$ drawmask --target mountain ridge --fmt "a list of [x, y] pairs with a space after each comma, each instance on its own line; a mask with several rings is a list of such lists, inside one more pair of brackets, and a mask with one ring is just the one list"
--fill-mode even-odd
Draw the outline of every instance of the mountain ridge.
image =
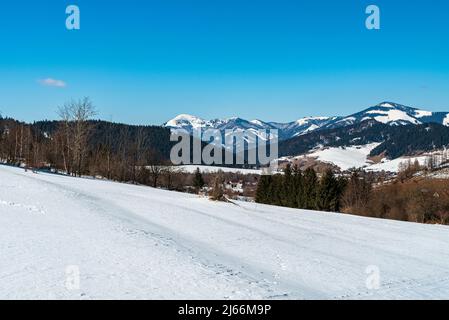
[[191, 133], [196, 128], [206, 129], [231, 130], [258, 130], [279, 129], [279, 140], [286, 140], [315, 131], [349, 126], [369, 120], [373, 120], [377, 122], [392, 126], [407, 125], [411, 124], [416, 125], [430, 123], [435, 123], [449, 126], [449, 112], [433, 112], [392, 102], [385, 101], [376, 105], [346, 116], [334, 116], [326, 117], [322, 116], [314, 117], [304, 117], [297, 120], [285, 123], [269, 122], [257, 119], [249, 121], [238, 117], [223, 119], [205, 120], [198, 117], [186, 114], [181, 114], [174, 118], [163, 124], [163, 126], [172, 129], [184, 129]]

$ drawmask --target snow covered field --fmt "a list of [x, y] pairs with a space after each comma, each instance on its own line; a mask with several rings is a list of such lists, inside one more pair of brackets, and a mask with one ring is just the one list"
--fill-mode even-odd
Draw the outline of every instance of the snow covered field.
[[225, 173], [235, 173], [260, 175], [262, 170], [254, 169], [243, 169], [239, 168], [221, 167], [217, 166], [195, 165], [182, 165], [182, 166], [175, 167], [183, 172], [190, 173], [194, 173], [197, 169], [198, 168], [203, 173], [215, 173], [219, 171], [221, 171]]
[[373, 163], [373, 161], [369, 160], [369, 155], [373, 149], [380, 145], [379, 143], [374, 143], [370, 144], [358, 146], [324, 148], [320, 149], [306, 155], [319, 161], [333, 164], [344, 170], [348, 170], [352, 168], [362, 168], [367, 171], [381, 172], [382, 171], [397, 173], [400, 169], [401, 164], [413, 163], [417, 160], [420, 164], [424, 166], [429, 156], [433, 154], [440, 155], [446, 151], [438, 150], [431, 153], [425, 153], [419, 156], [405, 156], [390, 160], [391, 159], [383, 159], [378, 163]]
[[407, 164], [409, 161], [412, 165], [416, 160], [418, 161], [420, 165], [425, 166], [428, 157], [429, 156], [425, 155], [424, 156], [410, 157], [401, 157], [396, 159], [390, 160], [383, 159], [380, 163], [374, 164], [366, 168], [367, 171], [380, 171], [395, 172], [399, 172], [401, 164]]
[[320, 161], [325, 162], [332, 163], [338, 166], [343, 170], [347, 170], [353, 168], [357, 168], [366, 167], [372, 165], [372, 162], [367, 159], [371, 151], [377, 147], [380, 143], [373, 143], [368, 145], [356, 146], [352, 146], [344, 148], [327, 148], [322, 150], [318, 150], [312, 153], [308, 154], [308, 156], [316, 158]]
[[299, 299], [449, 298], [449, 227], [388, 221], [344, 215], [296, 210], [248, 203], [215, 203], [195, 196], [118, 183], [27, 172], [20, 169], [0, 166], [0, 299], [28, 298], [51, 299], [149, 298], [154, 299], [266, 298]]

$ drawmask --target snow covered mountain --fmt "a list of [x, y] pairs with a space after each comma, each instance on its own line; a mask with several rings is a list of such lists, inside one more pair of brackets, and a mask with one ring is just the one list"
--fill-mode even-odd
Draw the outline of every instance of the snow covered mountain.
[[181, 114], [164, 124], [164, 126], [176, 130], [183, 129], [190, 133], [195, 129], [201, 128], [202, 130], [213, 129], [217, 129], [222, 131], [229, 130], [236, 132], [244, 130], [252, 130], [256, 132], [259, 130], [264, 130], [279, 129], [279, 138], [282, 140], [287, 139], [316, 130], [332, 123], [338, 117], [307, 117], [288, 123], [265, 122], [257, 119], [250, 121], [236, 117], [224, 119], [205, 120], [195, 116], [185, 114]]
[[393, 126], [414, 124], [415, 125], [427, 123], [436, 123], [449, 126], [449, 112], [433, 112], [406, 106], [391, 102], [383, 102], [375, 106], [371, 107], [364, 110], [344, 117], [339, 116], [331, 117], [307, 117], [286, 123], [266, 122], [259, 120], [254, 120], [250, 121], [239, 118], [232, 118], [223, 120], [217, 119], [208, 121], [194, 116], [184, 114], [178, 116], [163, 125], [173, 129], [184, 129], [191, 133], [194, 128], [228, 130], [256, 130], [279, 129], [279, 139], [284, 140], [310, 133], [317, 130], [337, 128], [352, 125], [370, 120], [374, 120], [380, 123], [387, 124]]
[[198, 117], [186, 114], [182, 114], [169, 121], [164, 124], [164, 126], [173, 129], [183, 129], [191, 132], [195, 129], [201, 128], [202, 130], [213, 129], [218, 129], [222, 131], [227, 130], [231, 130], [235, 131], [242, 130], [254, 130], [254, 131], [266, 129], [276, 129], [276, 126], [270, 124], [259, 120], [254, 120], [250, 121], [235, 117], [227, 119], [223, 119], [205, 120]]
[[[163, 125], [174, 130], [185, 130], [189, 133], [192, 134], [195, 129], [207, 130], [210, 129], [217, 129], [221, 131], [223, 141], [225, 141], [225, 137], [229, 134], [229, 130], [232, 134], [248, 130], [254, 132], [254, 137], [258, 137], [260, 139], [267, 140], [268, 136], [268, 132], [261, 132], [258, 130], [277, 129], [276, 127], [272, 125], [259, 120], [248, 121], [237, 117], [226, 119], [205, 120], [195, 116], [185, 114], [181, 114]], [[244, 136], [244, 141], [251, 144], [255, 144], [258, 142], [252, 137]], [[246, 148], [245, 143], [238, 142], [237, 147], [241, 147]]]
[[287, 139], [306, 134], [322, 128], [326, 127], [331, 124], [335, 121], [339, 119], [339, 117], [307, 117], [288, 123], [269, 123], [276, 127], [280, 132], [280, 138]]
[[[400, 161], [407, 161], [407, 159], [419, 157], [421, 161], [426, 159], [425, 154], [440, 150], [445, 150], [449, 148], [449, 127], [436, 123], [426, 123], [404, 126], [399, 124], [383, 123], [373, 119], [368, 120], [351, 125], [323, 130], [295, 137], [291, 139], [280, 141], [279, 146], [279, 156], [288, 158], [306, 155], [321, 161], [332, 163], [344, 170], [354, 167], [367, 167], [380, 160], [387, 162], [396, 161], [395, 172]], [[393, 168], [390, 166], [377, 166], [379, 170]]]
[[368, 120], [374, 120], [381, 123], [392, 125], [402, 125], [432, 123], [437, 123], [445, 125], [449, 125], [448, 121], [446, 120], [449, 116], [449, 112], [433, 112], [406, 106], [390, 102], [384, 102], [362, 111], [340, 119], [331, 124], [330, 127], [344, 126], [359, 123]]

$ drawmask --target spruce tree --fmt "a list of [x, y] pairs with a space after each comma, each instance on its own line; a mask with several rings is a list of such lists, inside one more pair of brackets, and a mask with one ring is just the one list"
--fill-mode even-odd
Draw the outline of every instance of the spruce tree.
[[296, 196], [294, 190], [294, 181], [293, 172], [290, 164], [287, 164], [286, 168], [284, 170], [283, 183], [281, 187], [281, 199], [282, 205], [288, 207], [292, 207], [292, 208], [296, 207]]
[[269, 175], [262, 175], [259, 180], [258, 183], [256, 193], [256, 197], [255, 201], [258, 203], [269, 204], [271, 204], [271, 201], [269, 191], [271, 187], [272, 181], [272, 177]]
[[303, 178], [302, 189], [300, 193], [300, 198], [298, 202], [303, 206], [300, 208], [313, 210], [317, 208], [316, 205], [317, 190], [318, 184], [318, 179], [315, 171], [312, 167], [305, 170]]
[[284, 181], [282, 176], [278, 175], [273, 175], [272, 178], [268, 193], [270, 204], [278, 206], [282, 206], [283, 204], [282, 198], [283, 194], [283, 183]]
[[328, 169], [324, 174], [320, 181], [317, 192], [316, 205], [316, 210], [338, 212], [340, 208], [340, 199], [342, 195], [345, 185], [345, 179], [337, 179], [331, 169]]
[[204, 186], [204, 180], [199, 168], [197, 168], [195, 172], [194, 180], [193, 181], [193, 185], [195, 189], [196, 193], [200, 193], [199, 192]]
[[297, 165], [295, 165], [293, 171], [293, 192], [295, 203], [295, 207], [298, 208], [304, 208], [304, 204], [302, 192], [303, 188], [303, 176], [302, 172]]
[[[344, 177], [342, 176], [337, 179], [338, 181], [338, 185], [337, 196], [338, 200], [336, 204], [335, 211], [336, 212], [340, 212], [341, 210], [341, 205], [343, 196], [348, 184], [348, 180]], [[369, 188], [371, 188], [371, 185], [369, 185]], [[368, 190], [364, 190], [365, 192]]]

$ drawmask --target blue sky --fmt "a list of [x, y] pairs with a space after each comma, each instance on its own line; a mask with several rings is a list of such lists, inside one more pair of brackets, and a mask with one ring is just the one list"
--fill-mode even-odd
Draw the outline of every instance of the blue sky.
[[[385, 100], [436, 110], [449, 111], [449, 0], [424, 1], [386, 0], [296, 1], [278, 0], [265, 1], [225, 0], [82, 0], [62, 1], [47, 0], [33, 1], [3, 1], [0, 7], [0, 109], [3, 114], [27, 121], [56, 118], [55, 108], [71, 98], [91, 97], [103, 119], [136, 124], [160, 124], [180, 113], [187, 113], [209, 118], [238, 116], [250, 119], [257, 118], [268, 121], [289, 121], [312, 115], [345, 115]], [[81, 31], [68, 31], [65, 27], [65, 7], [70, 4], [79, 5], [81, 12]], [[381, 30], [375, 31], [365, 29], [365, 8], [370, 4], [379, 5], [381, 12]], [[45, 82], [45, 78], [63, 81], [66, 87]]]

